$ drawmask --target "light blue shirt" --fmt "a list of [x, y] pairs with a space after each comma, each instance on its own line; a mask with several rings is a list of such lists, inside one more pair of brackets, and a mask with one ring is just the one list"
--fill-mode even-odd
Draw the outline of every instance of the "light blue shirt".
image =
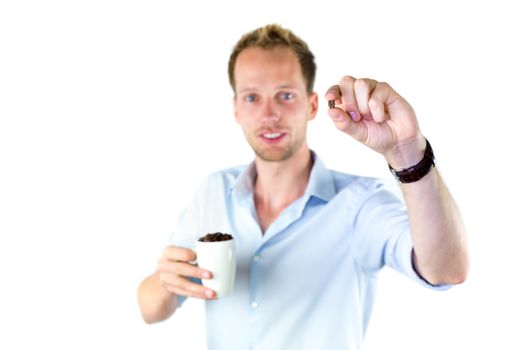
[[288, 206], [263, 234], [259, 226], [253, 199], [255, 165], [234, 168], [215, 173], [205, 179], [193, 201], [182, 215], [171, 241], [172, 244], [193, 248], [196, 240], [205, 234], [219, 231], [232, 234], [236, 242], [237, 266], [234, 294], [222, 299], [206, 302], [207, 343], [210, 350], [233, 350], [262, 349], [266, 350], [343, 349], [360, 350], [372, 310], [378, 273], [385, 264], [429, 288], [445, 289], [449, 286], [431, 286], [418, 276], [412, 267], [411, 257], [412, 247], [407, 212], [397, 184], [378, 179], [349, 175], [327, 169], [313, 151], [314, 163], [304, 195]]

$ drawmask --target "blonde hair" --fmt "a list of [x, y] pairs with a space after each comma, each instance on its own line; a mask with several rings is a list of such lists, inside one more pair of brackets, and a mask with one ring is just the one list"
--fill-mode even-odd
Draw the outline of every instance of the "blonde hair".
[[259, 47], [263, 49], [272, 49], [279, 46], [284, 47], [288, 47], [294, 51], [298, 59], [306, 85], [308, 93], [313, 92], [316, 69], [315, 58], [305, 42], [294, 34], [292, 31], [283, 28], [277, 24], [270, 24], [256, 29], [243, 35], [234, 48], [230, 56], [228, 67], [228, 72], [230, 84], [235, 93], [235, 87], [234, 70], [236, 61], [239, 54], [245, 49], [252, 47]]

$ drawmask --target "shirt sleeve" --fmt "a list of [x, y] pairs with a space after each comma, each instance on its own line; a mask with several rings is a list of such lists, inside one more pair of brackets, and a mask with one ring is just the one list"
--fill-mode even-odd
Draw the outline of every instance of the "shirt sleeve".
[[355, 239], [355, 254], [362, 267], [370, 272], [376, 272], [386, 265], [426, 287], [437, 290], [444, 290], [449, 289], [451, 285], [432, 285], [422, 278], [415, 270], [412, 259], [413, 244], [411, 236], [407, 210], [399, 188], [391, 183], [378, 181], [363, 192], [359, 202], [352, 229]]

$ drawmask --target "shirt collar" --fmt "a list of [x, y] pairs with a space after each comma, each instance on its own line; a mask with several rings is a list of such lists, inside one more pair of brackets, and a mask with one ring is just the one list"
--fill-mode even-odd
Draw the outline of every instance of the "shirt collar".
[[305, 195], [314, 196], [327, 202], [331, 200], [335, 196], [336, 192], [334, 181], [331, 171], [326, 168], [324, 164], [319, 157], [315, 152], [311, 151], [312, 156], [314, 163], [310, 174], [309, 181], [307, 187], [305, 191]]
[[234, 198], [235, 198], [240, 202], [250, 198], [253, 194], [253, 190], [254, 182], [256, 175], [255, 161], [253, 161], [242, 171], [232, 183], [230, 187], [230, 191]]
[[[334, 180], [330, 171], [326, 168], [324, 164], [314, 151], [310, 151], [314, 162], [304, 196], [306, 198], [313, 196], [328, 202], [336, 193]], [[231, 185], [230, 190], [234, 197], [241, 201], [250, 198], [253, 194], [253, 187], [256, 174], [255, 162], [252, 162], [245, 168]]]

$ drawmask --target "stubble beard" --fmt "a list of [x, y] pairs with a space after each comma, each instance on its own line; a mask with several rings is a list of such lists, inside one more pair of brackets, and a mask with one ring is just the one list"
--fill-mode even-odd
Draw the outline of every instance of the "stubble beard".
[[[253, 139], [247, 138], [249, 144], [254, 152], [261, 160], [269, 162], [276, 162], [285, 161], [291, 158], [299, 149], [301, 145], [303, 140], [291, 140], [291, 142], [286, 145], [282, 146], [266, 147], [259, 147], [258, 143], [257, 136]], [[288, 133], [286, 137], [292, 137]]]
[[260, 150], [255, 147], [251, 146], [257, 156], [261, 159], [268, 162], [277, 162], [284, 161], [292, 157], [292, 156], [295, 152], [295, 151], [292, 147], [288, 147], [285, 149], [281, 151], [273, 150]]

